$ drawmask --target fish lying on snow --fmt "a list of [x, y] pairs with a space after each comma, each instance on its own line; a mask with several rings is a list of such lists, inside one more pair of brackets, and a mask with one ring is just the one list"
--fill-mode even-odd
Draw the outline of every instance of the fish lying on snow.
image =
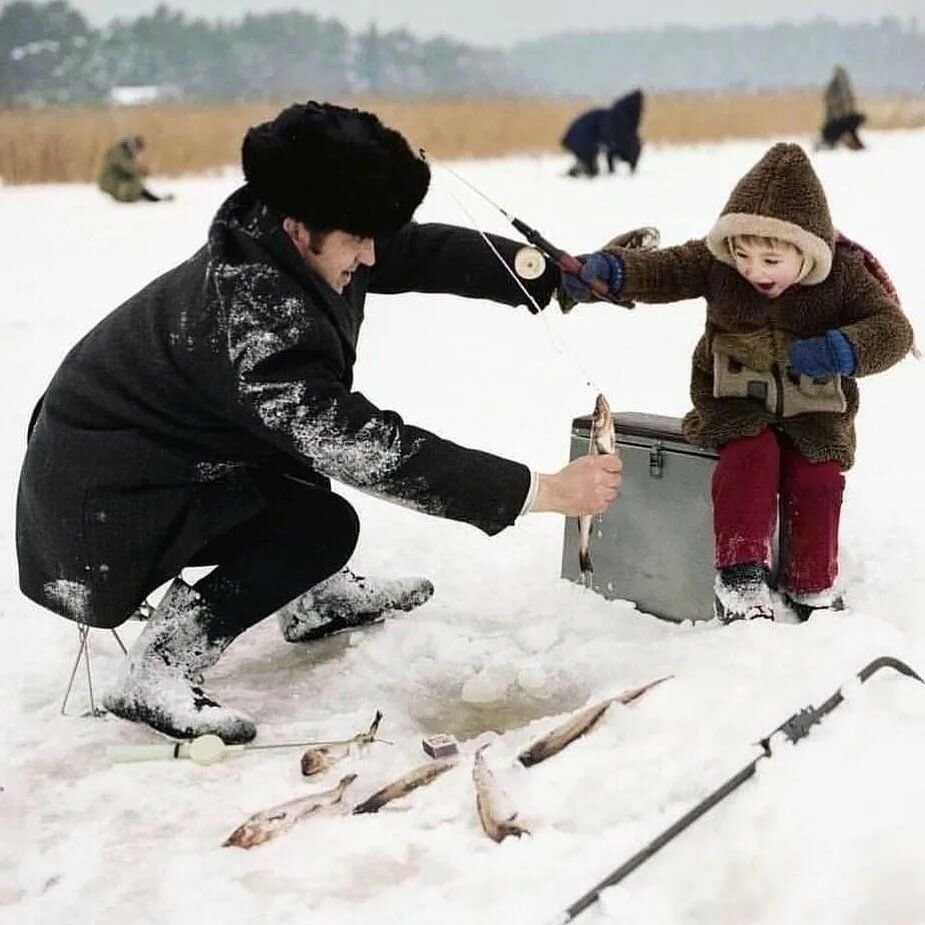
[[355, 773], [343, 777], [335, 787], [329, 790], [292, 800], [252, 815], [227, 838], [222, 846], [235, 846], [247, 849], [265, 842], [288, 830], [299, 821], [311, 815], [329, 812], [343, 812], [342, 799], [345, 790], [356, 778]]
[[379, 790], [353, 808], [352, 814], [374, 813], [387, 804], [406, 795], [414, 790], [431, 782], [456, 765], [456, 759], [444, 759], [428, 762], [413, 769]]
[[640, 687], [630, 689], [582, 710], [566, 722], [555, 728], [519, 754], [518, 759], [523, 766], [529, 767], [539, 763], [556, 754], [572, 742], [591, 730], [613, 702], [628, 704], [640, 697], [652, 688], [673, 676], [669, 675], [650, 682]]
[[[603, 394], [598, 394], [593, 412], [590, 431], [588, 455], [607, 454], [616, 454], [616, 439], [613, 419], [609, 405]], [[594, 514], [579, 516], [579, 543], [578, 547], [579, 567], [582, 579], [586, 584], [590, 584], [590, 578], [593, 568], [590, 552], [591, 533]]]
[[476, 750], [472, 774], [476, 792], [476, 802], [478, 814], [483, 830], [493, 840], [499, 843], [509, 836], [519, 836], [531, 833], [517, 822], [517, 812], [511, 808], [507, 795], [501, 788], [483, 757], [484, 750], [489, 746], [485, 745]]

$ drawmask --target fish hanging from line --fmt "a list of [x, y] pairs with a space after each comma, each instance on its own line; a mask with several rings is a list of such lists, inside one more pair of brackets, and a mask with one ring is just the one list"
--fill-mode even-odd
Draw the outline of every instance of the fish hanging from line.
[[[613, 417], [608, 403], [603, 394], [598, 394], [596, 399], [591, 421], [588, 455], [607, 454], [616, 454], [616, 438]], [[590, 552], [591, 534], [594, 514], [580, 515], [578, 520], [579, 534], [578, 554], [581, 579], [586, 585], [590, 585], [593, 566]]]

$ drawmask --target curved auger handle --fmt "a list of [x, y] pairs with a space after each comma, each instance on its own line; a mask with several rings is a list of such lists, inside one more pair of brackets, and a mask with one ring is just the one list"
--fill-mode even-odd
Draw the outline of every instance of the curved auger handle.
[[900, 673], [925, 684], [925, 680], [906, 663], [894, 657], [888, 656], [880, 656], [872, 661], [858, 672], [858, 677], [862, 683], [869, 679], [872, 675], [881, 669], [888, 667]]

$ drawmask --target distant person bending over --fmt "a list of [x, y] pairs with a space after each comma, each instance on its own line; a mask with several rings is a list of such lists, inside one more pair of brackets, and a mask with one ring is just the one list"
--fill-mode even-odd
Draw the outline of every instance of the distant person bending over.
[[568, 170], [568, 175], [574, 177], [594, 177], [599, 173], [598, 160], [601, 151], [605, 154], [609, 174], [615, 173], [616, 161], [621, 160], [628, 164], [631, 172], [635, 172], [642, 148], [638, 130], [643, 104], [643, 92], [638, 89], [615, 101], [610, 108], [592, 109], [578, 116], [568, 127], [561, 144], [576, 157], [576, 163]]
[[[844, 606], [836, 586], [839, 518], [846, 470], [853, 464], [855, 448], [854, 420], [858, 407], [858, 377], [881, 372], [897, 362], [912, 349], [912, 329], [882, 268], [864, 249], [835, 233], [822, 187], [804, 151], [795, 144], [776, 144], [738, 183], [707, 238], [656, 251], [634, 251], [610, 246], [588, 258], [581, 276], [606, 280], [615, 297], [658, 303], [705, 297], [707, 329], [694, 350], [691, 389], [694, 408], [684, 419], [684, 434], [693, 444], [719, 448], [712, 484], [715, 549], [715, 613], [723, 621], [774, 616], [768, 582], [773, 531], [780, 510], [778, 585], [793, 610], [804, 620], [814, 609]], [[577, 301], [591, 301], [590, 290], [572, 277], [564, 285]]]
[[825, 119], [816, 149], [825, 148], [831, 149], [843, 144], [851, 150], [860, 150], [865, 147], [857, 133], [859, 127], [866, 119], [865, 115], [858, 111], [856, 100], [847, 71], [843, 67], [837, 66], [826, 88], [824, 97], [825, 107]]
[[98, 178], [98, 185], [101, 191], [106, 192], [119, 202], [131, 203], [141, 201], [157, 202], [162, 201], [170, 201], [174, 198], [172, 194], [159, 196], [151, 192], [143, 182], [149, 171], [147, 166], [138, 155], [146, 148], [143, 136], [133, 135], [122, 139], [110, 148], [104, 156]]
[[[506, 269], [475, 230], [410, 221], [429, 185], [429, 169], [402, 137], [369, 113], [309, 101], [247, 131], [241, 152], [246, 183], [227, 199], [214, 217], [205, 246], [110, 313], [73, 348], [54, 376], [34, 417], [18, 490], [17, 539], [21, 588], [32, 600], [67, 618], [101, 628], [118, 626], [163, 582], [174, 580], [132, 648], [105, 703], [110, 712], [180, 738], [215, 732], [227, 742], [245, 742], [257, 734], [253, 719], [204, 693], [200, 677], [242, 632], [275, 613], [284, 639], [297, 644], [419, 606], [434, 592], [427, 578], [387, 580], [360, 577], [345, 567], [357, 543], [360, 524], [352, 506], [331, 488], [331, 479], [429, 515], [461, 521], [494, 536], [530, 510], [583, 515], [605, 510], [620, 484], [620, 459], [614, 455], [584, 457], [549, 475], [532, 472], [525, 464], [451, 442], [379, 408], [353, 388], [353, 373], [367, 293], [444, 293], [516, 306], [527, 300], [511, 275], [518, 242], [493, 237]], [[552, 262], [539, 278], [521, 281], [539, 304], [546, 305], [561, 282]], [[193, 585], [184, 581], [181, 570], [192, 565], [217, 566]]]

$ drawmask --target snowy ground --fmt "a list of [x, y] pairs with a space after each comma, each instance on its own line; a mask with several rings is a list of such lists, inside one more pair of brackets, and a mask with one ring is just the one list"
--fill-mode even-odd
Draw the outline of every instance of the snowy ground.
[[[169, 206], [123, 208], [82, 185], [0, 189], [3, 313], [0, 477], [5, 485], [0, 535], [6, 555], [0, 588], [0, 786], [0, 921], [15, 923], [284, 923], [547, 922], [756, 754], [753, 743], [801, 706], [820, 703], [867, 661], [886, 652], [925, 670], [925, 491], [921, 488], [925, 363], [911, 360], [862, 384], [858, 463], [849, 475], [842, 533], [842, 569], [851, 609], [796, 625], [671, 625], [558, 579], [563, 520], [535, 514], [495, 539], [352, 493], [364, 523], [355, 565], [368, 573], [427, 574], [439, 590], [427, 607], [363, 634], [302, 648], [283, 643], [272, 620], [239, 639], [210, 678], [213, 692], [258, 717], [261, 743], [351, 735], [383, 710], [382, 744], [310, 783], [299, 775], [300, 750], [257, 752], [203, 768], [186, 761], [109, 765], [106, 745], [156, 741], [146, 730], [114, 719], [61, 717], [58, 710], [76, 645], [76, 629], [21, 598], [15, 578], [13, 499], [29, 410], [66, 350], [90, 325], [138, 288], [200, 246], [211, 214], [238, 179], [230, 174], [157, 184], [179, 195]], [[920, 833], [925, 829], [925, 688], [884, 670], [796, 747], [781, 743], [752, 780], [582, 916], [581, 921], [668, 923], [925, 923]], [[680, 415], [687, 409], [688, 356], [703, 324], [698, 303], [626, 311], [602, 306], [548, 317], [445, 297], [408, 296], [370, 299], [356, 385], [375, 401], [447, 436], [553, 472], [567, 460], [571, 418], [589, 412], [598, 385], [617, 409]], [[765, 142], [646, 150], [638, 175], [569, 182], [558, 157], [454, 165], [499, 202], [575, 252], [592, 249], [621, 229], [654, 222], [670, 244], [705, 233], [736, 179], [760, 156]], [[868, 135], [869, 151], [815, 155], [837, 225], [878, 253], [893, 276], [922, 341], [925, 321], [919, 221], [925, 198], [925, 131]], [[434, 730], [463, 738], [461, 767], [375, 816], [314, 819], [252, 852], [219, 845], [249, 813], [332, 785], [343, 771], [356, 771], [355, 800], [423, 760], [419, 739]], [[613, 707], [592, 734], [529, 772], [513, 763], [515, 752], [580, 705], [670, 672], [676, 676], [633, 707]], [[533, 836], [496, 845], [479, 828], [470, 773], [474, 745], [495, 739], [488, 757]], [[439, 171], [419, 217], [467, 223], [449, 191], [459, 194], [484, 228], [507, 230], [484, 204]], [[111, 635], [94, 633], [93, 662], [98, 686], [114, 676], [120, 656]], [[78, 687], [72, 707], [86, 709], [86, 690]]]

